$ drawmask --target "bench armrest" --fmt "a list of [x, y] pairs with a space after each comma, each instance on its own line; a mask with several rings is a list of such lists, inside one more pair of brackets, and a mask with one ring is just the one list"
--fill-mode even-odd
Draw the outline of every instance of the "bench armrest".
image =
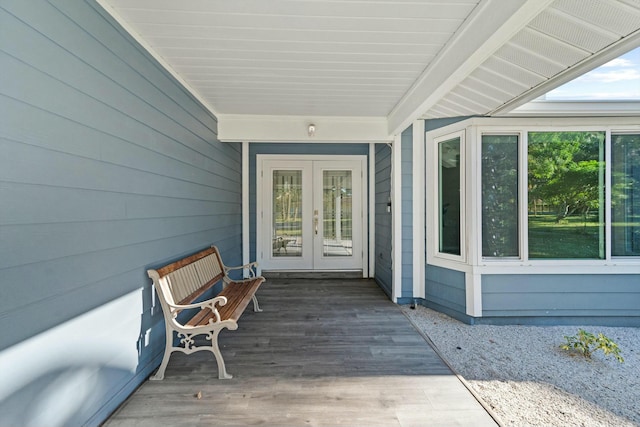
[[256, 262], [252, 262], [241, 266], [231, 267], [224, 266], [225, 274], [228, 274], [228, 272], [234, 270], [247, 269], [249, 273], [249, 278], [252, 279], [257, 277], [256, 269], [258, 265], [258, 263]]
[[197, 308], [204, 309], [210, 309], [214, 314], [218, 322], [220, 321], [220, 316], [216, 307], [216, 303], [220, 306], [227, 304], [227, 298], [224, 296], [220, 296], [204, 301], [198, 303], [186, 304], [172, 304], [167, 302], [171, 309], [173, 314], [174, 319], [180, 310], [191, 309]]

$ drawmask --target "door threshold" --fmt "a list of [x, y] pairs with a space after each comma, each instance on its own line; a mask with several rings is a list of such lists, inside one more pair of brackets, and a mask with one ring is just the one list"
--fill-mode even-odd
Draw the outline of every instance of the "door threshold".
[[363, 270], [262, 270], [262, 276], [268, 279], [359, 279], [363, 278]]

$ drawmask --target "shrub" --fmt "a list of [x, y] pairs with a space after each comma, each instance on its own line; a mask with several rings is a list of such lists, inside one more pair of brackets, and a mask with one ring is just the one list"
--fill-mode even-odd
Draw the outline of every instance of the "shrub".
[[621, 364], [625, 361], [620, 354], [620, 350], [617, 344], [612, 340], [600, 332], [597, 336], [582, 329], [579, 329], [577, 334], [573, 336], [565, 336], [566, 344], [561, 345], [560, 348], [566, 351], [571, 351], [576, 352], [589, 359], [591, 358], [592, 353], [598, 350], [602, 350], [605, 356], [611, 355], [617, 359]]

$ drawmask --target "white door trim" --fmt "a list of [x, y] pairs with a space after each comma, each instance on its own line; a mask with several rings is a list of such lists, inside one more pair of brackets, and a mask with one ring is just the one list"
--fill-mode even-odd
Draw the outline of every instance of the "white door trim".
[[263, 247], [265, 243], [263, 235], [265, 231], [264, 220], [264, 210], [267, 203], [266, 196], [262, 190], [264, 187], [264, 175], [263, 173], [265, 161], [334, 161], [338, 160], [359, 161], [362, 173], [360, 193], [362, 197], [361, 202], [360, 214], [362, 219], [361, 224], [362, 248], [361, 252], [363, 277], [369, 277], [369, 254], [372, 249], [368, 238], [369, 232], [369, 224], [366, 217], [365, 209], [369, 206], [367, 202], [368, 196], [368, 187], [369, 177], [367, 173], [367, 155], [292, 155], [270, 154], [256, 154], [256, 213], [255, 217], [256, 225], [256, 259], [260, 265], [259, 272], [264, 268], [264, 258]]
[[368, 277], [373, 278], [375, 277], [375, 219], [376, 221], [375, 212], [376, 207], [375, 186], [375, 182], [376, 148], [375, 143], [369, 143], [369, 150], [369, 196], [368, 212], [369, 222], [368, 234], [369, 238], [368, 241], [369, 245], [368, 250], [369, 254], [368, 263], [368, 270], [369, 272]]
[[[250, 178], [249, 171], [249, 142], [242, 142], [242, 251], [243, 265], [250, 263], [250, 233], [249, 226], [250, 222], [249, 199]], [[243, 277], [248, 277], [249, 272], [246, 268], [243, 272]]]
[[402, 190], [401, 157], [401, 149], [402, 139], [401, 134], [397, 134], [391, 147], [392, 151], [391, 156], [392, 160], [391, 171], [391, 188], [392, 210], [392, 301], [397, 303], [402, 294], [402, 201], [401, 194]]

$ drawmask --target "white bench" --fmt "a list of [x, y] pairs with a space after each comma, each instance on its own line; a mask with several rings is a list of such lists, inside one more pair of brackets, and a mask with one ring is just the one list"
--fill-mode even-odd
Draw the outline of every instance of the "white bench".
[[[213, 246], [209, 248], [156, 270], [151, 269], [146, 272], [152, 280], [160, 301], [164, 315], [166, 330], [166, 341], [164, 357], [158, 371], [151, 379], [162, 380], [171, 355], [175, 350], [187, 354], [203, 350], [211, 351], [217, 360], [219, 379], [233, 378], [226, 371], [224, 360], [218, 345], [218, 336], [223, 327], [233, 331], [238, 327], [237, 322], [250, 300], [253, 300], [254, 311], [261, 312], [255, 294], [265, 279], [261, 276], [256, 276], [256, 262], [238, 267], [226, 267], [223, 263], [218, 249]], [[221, 281], [224, 289], [215, 297], [201, 302], [193, 302]], [[228, 277], [228, 271], [244, 268], [249, 271], [250, 278], [236, 281]], [[189, 309], [201, 309], [186, 319], [178, 314]], [[207, 342], [203, 345], [194, 339], [197, 335], [203, 335]], [[178, 343], [174, 344], [175, 339], [174, 332], [177, 336]]]

